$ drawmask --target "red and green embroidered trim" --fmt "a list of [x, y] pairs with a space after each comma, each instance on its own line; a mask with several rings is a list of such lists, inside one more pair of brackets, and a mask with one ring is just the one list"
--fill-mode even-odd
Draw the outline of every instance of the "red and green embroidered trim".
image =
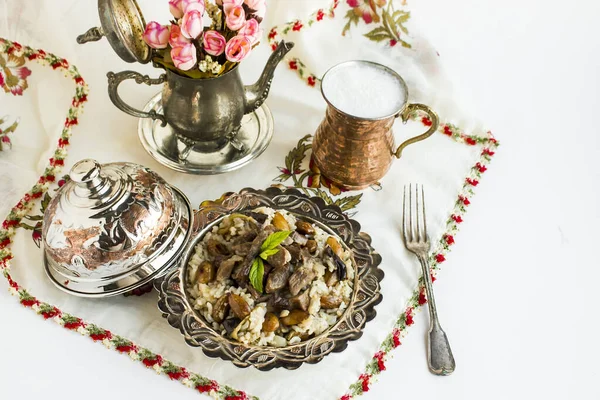
[[[313, 13], [305, 20], [295, 20], [282, 25], [276, 26], [271, 29], [268, 34], [268, 42], [273, 52], [277, 47], [278, 42], [291, 32], [300, 32], [307, 27], [311, 27], [314, 23], [324, 21], [325, 17], [332, 20], [335, 16], [335, 11], [339, 5], [341, 0], [334, 0], [331, 6], [327, 9], [319, 9]], [[285, 61], [290, 69], [296, 71], [299, 77], [305, 81], [310, 86], [314, 87], [319, 80], [316, 75], [312, 74], [307, 68], [305, 64], [297, 57], [286, 57]]]
[[[342, 32], [342, 36], [346, 35], [353, 25], [357, 27], [360, 23], [369, 24], [373, 23], [376, 27], [364, 35], [369, 40], [380, 43], [384, 43], [391, 48], [399, 44], [407, 49], [413, 46], [403, 38], [409, 33], [405, 25], [410, 18], [410, 12], [402, 9], [396, 9], [392, 0], [345, 0], [350, 8], [344, 16], [348, 21]], [[315, 23], [335, 18], [337, 10], [341, 0], [334, 0], [328, 9], [319, 9], [314, 12], [305, 20], [297, 19], [281, 25], [275, 26], [268, 32], [268, 42], [274, 52], [279, 41], [291, 33], [302, 31], [310, 27]], [[308, 86], [314, 87], [321, 82], [319, 78], [307, 68], [306, 64], [299, 57], [286, 57], [285, 61], [289, 69], [295, 71], [300, 78], [306, 82]], [[403, 0], [401, 5], [405, 6], [407, 1]]]
[[199, 375], [188, 372], [185, 368], [178, 366], [124, 338], [74, 316], [63, 312], [55, 306], [40, 301], [19, 285], [10, 275], [10, 265], [13, 255], [10, 248], [16, 231], [23, 223], [37, 200], [46, 196], [51, 183], [60, 183], [57, 179], [64, 164], [72, 128], [78, 124], [78, 118], [81, 114], [88, 95], [88, 87], [75, 66], [71, 65], [65, 60], [42, 50], [37, 50], [0, 38], [0, 53], [9, 54], [19, 57], [25, 57], [30, 61], [34, 60], [43, 65], [50, 65], [53, 69], [64, 71], [75, 83], [75, 94], [65, 120], [63, 130], [53, 157], [49, 161], [39, 181], [33, 187], [12, 209], [0, 227], [0, 270], [8, 282], [10, 293], [18, 298], [23, 306], [32, 310], [45, 319], [54, 321], [68, 330], [75, 331], [121, 353], [128, 354], [133, 360], [140, 361], [143, 365], [199, 391], [220, 400], [247, 400], [256, 398], [227, 386], [221, 386], [215, 382]]
[[[450, 124], [442, 124], [438, 131], [449, 136], [457, 142], [472, 146], [481, 144], [482, 150], [479, 161], [472, 167], [457, 197], [454, 209], [446, 223], [446, 230], [438, 242], [430, 257], [431, 273], [432, 282], [435, 282], [437, 273], [440, 269], [440, 265], [445, 261], [447, 256], [455, 242], [455, 237], [459, 230], [459, 225], [464, 221], [464, 217], [474, 195], [474, 187], [478, 185], [499, 145], [497, 141], [489, 131], [486, 137], [466, 135], [455, 126]], [[373, 382], [382, 371], [386, 370], [385, 363], [391, 356], [391, 351], [401, 345], [401, 340], [407, 335], [407, 328], [414, 324], [414, 313], [418, 310], [427, 302], [424, 285], [422, 276], [417, 287], [409, 300], [404, 313], [400, 315], [394, 325], [392, 332], [388, 335], [355, 383], [350, 386], [348, 393], [341, 396], [339, 400], [349, 400], [355, 398], [368, 391]], [[426, 126], [430, 126], [431, 122], [424, 118], [420, 121]]]
[[[18, 202], [3, 222], [0, 231], [0, 269], [9, 284], [9, 291], [18, 298], [23, 306], [31, 309], [46, 319], [52, 319], [66, 329], [75, 331], [120, 352], [170, 378], [219, 400], [245, 400], [258, 398], [226, 386], [221, 386], [215, 381], [192, 373], [139, 346], [128, 340], [90, 323], [86, 323], [82, 319], [63, 312], [54, 306], [39, 301], [13, 280], [10, 274], [10, 265], [13, 255], [10, 249], [14, 234], [37, 200], [42, 198], [61, 171], [67, 152], [72, 127], [78, 124], [77, 118], [81, 113], [88, 94], [88, 88], [76, 69], [65, 60], [40, 50], [36, 50], [0, 38], [0, 52], [23, 54], [30, 60], [36, 60], [43, 65], [50, 65], [54, 69], [64, 70], [75, 82], [76, 90], [57, 148], [37, 184]], [[499, 144], [490, 133], [485, 138], [463, 134], [455, 125], [447, 124], [440, 126], [440, 132], [468, 145], [482, 144], [483, 148], [480, 160], [471, 170], [458, 197], [453, 214], [448, 219], [446, 232], [439, 241], [431, 260], [431, 274], [434, 281], [440, 264], [444, 262], [457, 233], [473, 194], [473, 187], [477, 186]], [[427, 301], [421, 282], [409, 301], [406, 310], [397, 320], [393, 330], [383, 342], [356, 382], [350, 386], [348, 393], [342, 396], [340, 400], [348, 400], [368, 391], [372, 383], [380, 373], [386, 369], [385, 364], [393, 349], [399, 347], [408, 327], [414, 323], [414, 312]], [[424, 118], [420, 121], [425, 125], [432, 124]]]

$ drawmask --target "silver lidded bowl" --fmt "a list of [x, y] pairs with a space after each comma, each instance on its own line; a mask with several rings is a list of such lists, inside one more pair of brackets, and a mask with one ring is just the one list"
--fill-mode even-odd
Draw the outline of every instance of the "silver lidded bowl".
[[86, 297], [104, 297], [125, 293], [144, 285], [163, 274], [179, 257], [190, 235], [192, 211], [189, 201], [179, 190], [169, 185], [158, 175], [149, 169], [136, 164], [121, 162], [102, 165], [91, 159], [85, 159], [75, 164], [70, 173], [70, 180], [61, 187], [45, 211], [42, 230], [45, 269], [52, 282], [61, 289], [71, 294]]

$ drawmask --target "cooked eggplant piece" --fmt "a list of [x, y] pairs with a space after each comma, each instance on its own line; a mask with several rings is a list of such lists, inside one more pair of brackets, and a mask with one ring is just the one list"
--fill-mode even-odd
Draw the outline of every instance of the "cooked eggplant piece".
[[248, 280], [248, 275], [254, 259], [258, 256], [262, 244], [266, 239], [274, 230], [272, 226], [268, 226], [260, 232], [252, 242], [252, 244], [248, 253], [241, 264], [235, 269], [233, 273], [233, 277], [238, 283], [247, 282]]
[[228, 279], [231, 275], [236, 263], [243, 261], [243, 258], [237, 255], [234, 255], [229, 258], [222, 261], [219, 265], [216, 276], [217, 281], [222, 282]]
[[235, 246], [236, 245], [247, 243], [251, 243], [256, 237], [258, 234], [258, 229], [252, 229], [236, 237], [232, 240], [232, 244]]
[[277, 246], [277, 253], [269, 256], [266, 258], [267, 263], [276, 268], [281, 267], [288, 263], [291, 259], [291, 254], [286, 249], [281, 246]]
[[312, 240], [308, 240], [306, 244], [306, 248], [311, 254], [315, 254], [318, 248], [317, 242], [316, 241], [311, 239]]
[[309, 284], [315, 277], [315, 272], [304, 267], [300, 267], [290, 276], [289, 281], [289, 288], [291, 295], [295, 296]]
[[284, 247], [290, 254], [291, 258], [290, 262], [295, 265], [302, 262], [303, 261], [302, 254], [302, 249], [299, 244], [295, 243], [290, 244], [292, 245], [284, 246]]
[[290, 307], [289, 299], [288, 299], [284, 297], [279, 293], [274, 293], [269, 300], [267, 304], [267, 309], [270, 311], [277, 311], [277, 312], [281, 311], [285, 309], [289, 309]]
[[303, 221], [297, 221], [296, 224], [296, 231], [302, 233], [300, 234], [309, 235], [313, 235], [315, 234], [315, 230], [313, 226], [309, 222]]
[[248, 254], [251, 248], [253, 239], [250, 240], [250, 241], [237, 244], [233, 245], [231, 248], [234, 254], [244, 257]]
[[223, 321], [222, 323], [228, 335], [231, 335], [235, 329], [241, 322], [241, 320], [235, 317], [231, 318], [229, 318]]
[[291, 308], [296, 309], [300, 309], [304, 311], [307, 311], [310, 303], [309, 290], [306, 290], [302, 293], [297, 295], [290, 298], [289, 300]]
[[265, 315], [264, 323], [263, 321], [262, 329], [263, 331], [268, 333], [276, 331], [279, 327], [280, 326], [279, 319], [276, 315], [270, 312]]
[[281, 213], [277, 212], [276, 212], [273, 217], [272, 221], [272, 225], [279, 230], [283, 230], [286, 231], [290, 230], [290, 227], [287, 221]]
[[299, 244], [301, 246], [305, 246], [307, 243], [309, 239], [296, 231], [292, 233], [291, 237], [295, 243]]
[[301, 310], [292, 310], [287, 316], [280, 318], [280, 320], [284, 325], [288, 326], [297, 325], [301, 323], [306, 320], [309, 316], [309, 313], [305, 311]]
[[240, 282], [239, 286], [247, 290], [253, 299], [257, 299], [262, 295], [248, 282], [250, 281]]
[[338, 296], [332, 295], [325, 295], [327, 296], [322, 296], [320, 299], [321, 308], [326, 309], [332, 309], [336, 308], [340, 306], [342, 302], [342, 298]]
[[341, 257], [343, 252], [343, 248], [342, 247], [338, 240], [334, 237], [333, 236], [329, 236], [326, 242], [326, 243], [333, 251], [338, 257]]
[[206, 284], [212, 281], [215, 277], [215, 273], [216, 269], [211, 262], [207, 261], [203, 261], [197, 269], [196, 274], [194, 281], [200, 283]]
[[249, 216], [262, 225], [266, 220], [269, 217], [265, 214], [256, 212], [246, 212], [245, 214]]
[[228, 294], [225, 294], [217, 300], [213, 308], [211, 315], [214, 321], [218, 323], [223, 322], [229, 311], [230, 307], [229, 305]]
[[326, 284], [326, 285], [330, 287], [336, 284], [339, 280], [337, 276], [337, 271], [333, 271], [333, 272], [327, 269], [325, 272], [324, 276], [324, 280]]
[[250, 307], [244, 298], [237, 294], [229, 293], [228, 299], [229, 305], [233, 314], [238, 318], [243, 319], [249, 315], [251, 311]]
[[228, 255], [229, 251], [226, 246], [222, 243], [214, 239], [209, 239], [207, 243], [207, 251], [211, 256], [215, 257], [223, 255]]
[[285, 287], [287, 284], [291, 274], [291, 270], [288, 265], [283, 265], [283, 266], [275, 268], [269, 273], [265, 287], [266, 293], [273, 293]]
[[327, 246], [324, 251], [324, 255], [330, 257], [333, 261], [336, 268], [337, 276], [338, 280], [343, 280], [346, 278], [347, 274], [346, 266], [339, 256], [337, 256], [330, 246]]
[[345, 263], [334, 253], [334, 261], [336, 265], [337, 269], [337, 275], [340, 281], [345, 279], [347, 275], [347, 271]]

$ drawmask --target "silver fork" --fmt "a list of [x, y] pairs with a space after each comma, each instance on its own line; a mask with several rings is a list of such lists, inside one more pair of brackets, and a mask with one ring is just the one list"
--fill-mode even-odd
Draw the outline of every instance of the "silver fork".
[[455, 361], [446, 335], [439, 323], [433, 292], [428, 258], [431, 245], [427, 232], [425, 211], [424, 192], [422, 184], [419, 191], [419, 185], [415, 185], [414, 201], [416, 205], [413, 209], [413, 186], [409, 185], [408, 189], [409, 195], [407, 204], [407, 188], [404, 186], [403, 207], [403, 236], [405, 245], [408, 250], [416, 255], [421, 265], [426, 290], [430, 316], [430, 328], [428, 334], [427, 347], [428, 365], [431, 372], [437, 375], [450, 375], [455, 369]]

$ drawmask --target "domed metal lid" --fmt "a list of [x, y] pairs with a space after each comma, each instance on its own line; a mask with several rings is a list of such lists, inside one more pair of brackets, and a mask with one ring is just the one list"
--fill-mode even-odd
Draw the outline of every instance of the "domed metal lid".
[[98, 41], [105, 35], [114, 51], [125, 61], [130, 63], [137, 62], [144, 64], [149, 62], [152, 56], [152, 52], [150, 48], [143, 39], [143, 35], [146, 25], [145, 21], [136, 0], [98, 0], [98, 11], [102, 27], [95, 27], [90, 29], [85, 33], [77, 37], [77, 43], [82, 44], [91, 41]]
[[91, 297], [102, 297], [123, 293], [141, 286], [165, 272], [178, 258], [190, 234], [191, 208], [188, 200], [180, 191], [170, 186], [157, 174], [142, 166], [130, 163], [112, 163], [101, 166], [94, 160], [86, 159], [75, 164], [70, 173], [71, 180], [63, 186], [49, 204], [44, 215], [42, 234], [44, 246], [44, 260], [48, 275], [59, 288], [76, 295]]

